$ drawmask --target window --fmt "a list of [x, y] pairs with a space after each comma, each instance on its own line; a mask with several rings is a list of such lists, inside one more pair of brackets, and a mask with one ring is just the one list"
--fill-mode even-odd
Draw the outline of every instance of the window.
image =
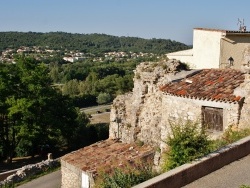
[[223, 109], [221, 108], [206, 107], [202, 107], [202, 122], [203, 126], [205, 126], [208, 130], [215, 131], [223, 131]]

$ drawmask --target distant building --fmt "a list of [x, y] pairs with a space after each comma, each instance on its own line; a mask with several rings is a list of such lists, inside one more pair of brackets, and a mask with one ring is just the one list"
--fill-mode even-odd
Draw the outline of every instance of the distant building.
[[[225, 68], [230, 67], [238, 69], [244, 64], [248, 64], [250, 57], [248, 57], [247, 52], [250, 51], [250, 32], [245, 30], [234, 31], [228, 30], [207, 29], [203, 28], [195, 28], [193, 32], [193, 49], [189, 50], [180, 51], [167, 54], [169, 59], [176, 59], [189, 64], [191, 68], [197, 69], [210, 68]], [[231, 60], [231, 65], [229, 65], [229, 60]]]
[[68, 61], [73, 63], [74, 62], [81, 61], [85, 59], [84, 57], [63, 57], [63, 60]]

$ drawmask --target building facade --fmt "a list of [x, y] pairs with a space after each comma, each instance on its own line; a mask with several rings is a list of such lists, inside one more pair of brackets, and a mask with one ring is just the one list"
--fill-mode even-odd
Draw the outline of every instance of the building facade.
[[[190, 65], [190, 67], [195, 69], [214, 68], [226, 68], [230, 67], [233, 68], [240, 69], [242, 65], [248, 65], [250, 58], [247, 54], [249, 54], [248, 51], [250, 51], [250, 32], [246, 31], [240, 31], [222, 30], [199, 28], [195, 28], [193, 31], [193, 49], [186, 51], [181, 51], [167, 54], [169, 59], [176, 59], [181, 61]], [[233, 61], [230, 66], [229, 61], [230, 57]]]

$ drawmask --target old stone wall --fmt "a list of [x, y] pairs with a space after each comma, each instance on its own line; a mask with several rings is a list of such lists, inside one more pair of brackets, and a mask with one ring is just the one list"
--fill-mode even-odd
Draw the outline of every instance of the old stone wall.
[[16, 170], [16, 172], [8, 176], [2, 181], [0, 181], [0, 187], [9, 187], [9, 186], [22, 181], [31, 177], [35, 175], [39, 174], [48, 170], [49, 169], [55, 168], [60, 166], [60, 162], [58, 159], [52, 160], [54, 159], [50, 159], [34, 164], [26, 165], [21, 168]]
[[138, 65], [135, 71], [133, 92], [123, 95], [117, 97], [113, 102], [112, 109], [111, 107], [109, 137], [113, 139], [114, 138], [119, 138], [122, 142], [129, 143], [137, 141], [154, 145], [157, 145], [161, 142], [159, 141], [160, 135], [160, 129], [159, 124], [161, 120], [161, 111], [162, 105], [161, 101], [162, 93], [159, 89], [160, 85], [163, 85], [175, 79], [180, 78], [180, 76], [176, 76], [180, 70], [185, 69], [185, 66], [176, 60], [168, 60], [170, 61], [157, 63], [153, 62], [148, 62], [142, 63]]
[[61, 161], [61, 171], [62, 179], [61, 188], [81, 188], [81, 170], [73, 166], [62, 160]]
[[242, 95], [240, 96], [244, 97], [240, 104], [239, 108], [240, 112], [239, 124], [239, 128], [245, 128], [250, 126], [250, 96], [250, 76], [249, 74], [245, 74], [245, 81], [241, 84], [239, 88], [236, 89], [234, 93], [237, 95]]
[[196, 122], [201, 123], [201, 115], [202, 111], [201, 111], [203, 106], [219, 108], [223, 108], [223, 130], [227, 129], [229, 125], [235, 125], [238, 123], [239, 113], [239, 105], [237, 104], [211, 101], [201, 100], [186, 98], [179, 97], [167, 95], [163, 95], [162, 100], [162, 110], [161, 133], [161, 140], [162, 140], [160, 148], [164, 150], [166, 146], [165, 141], [167, 137], [170, 132], [170, 124], [173, 123], [180, 122], [180, 123], [186, 120], [190, 120]]
[[[236, 103], [210, 101], [172, 96], [165, 94], [159, 90], [160, 86], [170, 82], [184, 78], [188, 75], [193, 74], [198, 70], [188, 71], [182, 70], [179, 66], [180, 62], [173, 60], [166, 62], [160, 62], [159, 64], [151, 63], [143, 63], [137, 66], [135, 72], [133, 92], [119, 96], [114, 100], [110, 116], [111, 120], [110, 127], [110, 138], [118, 138], [124, 143], [139, 142], [149, 144], [164, 149], [166, 145], [164, 141], [165, 141], [169, 132], [170, 122], [172, 120], [176, 122], [179, 119], [196, 121], [201, 122], [202, 107], [211, 107], [223, 109], [223, 130], [226, 130], [230, 126], [242, 124], [250, 121], [250, 106], [240, 100], [240, 104]], [[246, 96], [250, 94], [250, 86], [246, 87], [250, 82], [246, 81], [241, 87], [236, 96], [241, 96], [244, 91]], [[217, 133], [214, 135], [218, 136], [222, 133]], [[250, 100], [249, 98], [244, 101]]]

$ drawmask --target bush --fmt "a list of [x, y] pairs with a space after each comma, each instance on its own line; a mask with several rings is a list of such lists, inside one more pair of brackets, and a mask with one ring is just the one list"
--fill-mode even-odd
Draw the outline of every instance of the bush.
[[115, 168], [111, 174], [104, 173], [100, 175], [99, 179], [97, 181], [96, 187], [99, 188], [129, 188], [145, 181], [152, 178], [157, 175], [156, 173], [152, 171], [152, 166], [149, 162], [144, 163], [140, 162], [134, 166], [128, 164], [125, 168], [121, 169], [122, 168]]
[[165, 163], [163, 165], [163, 170], [169, 170], [198, 158], [203, 156], [208, 153], [212, 151], [212, 141], [209, 140], [204, 128], [200, 128], [200, 123], [196, 122], [186, 121], [187, 122], [171, 123], [170, 122], [170, 127], [171, 133], [170, 133], [168, 138], [167, 139], [167, 143], [170, 148], [170, 150], [166, 153], [165, 157], [166, 157]]
[[249, 128], [236, 130], [233, 130], [231, 126], [224, 132], [224, 133], [221, 139], [220, 139], [213, 141], [214, 145], [214, 148], [215, 150], [220, 148], [226, 145], [230, 144], [243, 138], [250, 135], [250, 130]]
[[111, 101], [111, 97], [110, 94], [106, 93], [100, 93], [97, 98], [97, 103], [100, 104], [105, 104], [110, 102]]

